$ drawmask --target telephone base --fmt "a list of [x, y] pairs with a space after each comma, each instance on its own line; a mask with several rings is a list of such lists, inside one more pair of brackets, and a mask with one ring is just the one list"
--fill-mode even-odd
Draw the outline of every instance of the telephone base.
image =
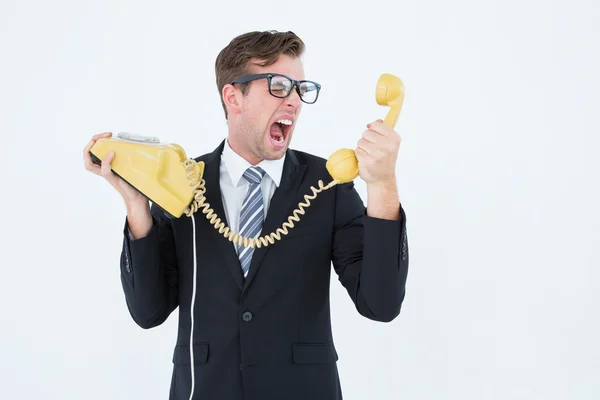
[[[159, 204], [155, 202], [144, 193], [136, 187], [130, 182], [119, 174], [115, 170], [111, 169], [113, 173], [123, 180], [125, 182], [139, 193], [144, 196], [147, 200], [158, 207], [164, 214], [164, 215], [170, 219], [176, 219], [176, 217], [170, 213]], [[94, 164], [101, 165], [101, 160], [95, 155], [90, 151], [91, 160]]]
[[194, 182], [201, 180], [204, 170], [204, 162], [195, 163], [191, 169], [186, 169], [185, 165], [188, 160], [184, 150], [178, 144], [166, 144], [130, 135], [121, 134], [115, 138], [104, 138], [97, 140], [90, 150], [90, 154], [93, 162], [99, 164], [111, 151], [115, 155], [110, 165], [112, 172], [135, 189], [151, 202], [157, 206], [170, 218], [179, 218], [193, 201], [195, 193]]

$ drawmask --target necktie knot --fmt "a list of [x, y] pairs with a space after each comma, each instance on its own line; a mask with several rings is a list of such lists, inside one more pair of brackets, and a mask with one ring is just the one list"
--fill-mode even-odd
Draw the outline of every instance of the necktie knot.
[[262, 168], [255, 166], [251, 166], [253, 167], [250, 167], [245, 171], [243, 175], [246, 180], [250, 183], [252, 184], [256, 184], [260, 183], [265, 173], [265, 172]]

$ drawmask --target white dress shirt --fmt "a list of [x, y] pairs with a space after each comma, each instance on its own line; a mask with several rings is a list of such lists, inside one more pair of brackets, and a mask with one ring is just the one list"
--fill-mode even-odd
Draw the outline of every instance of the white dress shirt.
[[[220, 169], [220, 180], [221, 196], [226, 216], [219, 216], [222, 220], [226, 217], [228, 227], [235, 232], [239, 234], [239, 220], [241, 208], [249, 186], [248, 182], [243, 176], [245, 170], [253, 165], [232, 150], [227, 139], [225, 143], [221, 158]], [[261, 182], [261, 189], [263, 197], [264, 210], [263, 219], [266, 217], [270, 202], [275, 190], [280, 184], [285, 156], [277, 160], [263, 160], [257, 166], [263, 169], [265, 173]]]

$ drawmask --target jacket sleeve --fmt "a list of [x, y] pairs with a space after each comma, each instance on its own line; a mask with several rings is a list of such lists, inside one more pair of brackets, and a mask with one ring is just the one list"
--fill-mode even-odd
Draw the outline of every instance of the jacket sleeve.
[[133, 319], [140, 327], [147, 329], [155, 327], [163, 323], [178, 304], [178, 293], [177, 268], [174, 237], [170, 221], [158, 207], [152, 205], [151, 210], [153, 224], [147, 236], [133, 240], [130, 235], [126, 218], [123, 236], [123, 244], [120, 261], [120, 271], [122, 284], [128, 309]]
[[406, 216], [404, 210], [400, 205], [400, 220], [387, 220], [368, 216], [364, 205], [354, 186], [353, 182], [337, 185], [335, 212], [335, 229], [333, 238], [332, 263], [341, 283], [346, 289], [360, 314], [369, 319], [382, 322], [390, 322], [399, 315], [404, 298], [409, 263], [406, 227]]

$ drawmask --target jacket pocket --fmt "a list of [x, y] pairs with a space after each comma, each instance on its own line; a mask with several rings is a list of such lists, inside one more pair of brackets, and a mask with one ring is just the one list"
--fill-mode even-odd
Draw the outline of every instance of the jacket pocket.
[[[192, 354], [190, 354], [190, 345], [176, 345], [174, 350], [173, 359], [173, 363], [179, 365], [191, 365], [191, 360]], [[193, 346], [193, 351], [194, 365], [206, 363], [208, 361], [209, 349], [209, 343], [198, 343]]]
[[292, 356], [295, 363], [300, 364], [320, 364], [336, 362], [339, 358], [333, 343], [294, 343], [292, 346]]

